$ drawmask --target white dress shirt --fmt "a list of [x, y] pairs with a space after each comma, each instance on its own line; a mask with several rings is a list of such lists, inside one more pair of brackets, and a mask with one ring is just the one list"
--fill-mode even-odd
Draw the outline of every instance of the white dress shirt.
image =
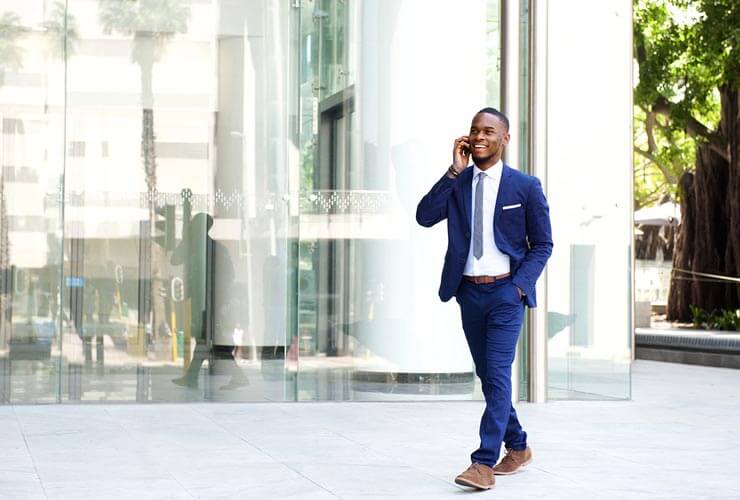
[[[503, 165], [501, 159], [494, 165], [485, 171], [474, 166], [471, 202], [471, 233], [469, 253], [463, 274], [470, 276], [496, 276], [510, 272], [510, 265], [509, 256], [503, 253], [496, 247], [493, 230], [494, 226], [494, 215], [498, 191], [502, 174]], [[472, 231], [475, 226], [475, 194], [480, 181], [484, 182], [483, 205], [483, 253], [480, 259], [476, 259], [473, 253], [473, 236]], [[479, 172], [484, 174], [479, 176]]]

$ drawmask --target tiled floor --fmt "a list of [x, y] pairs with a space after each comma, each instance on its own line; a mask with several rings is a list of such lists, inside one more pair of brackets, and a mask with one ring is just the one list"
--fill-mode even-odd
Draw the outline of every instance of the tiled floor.
[[[346, 403], [296, 403], [0, 406], [0, 498], [127, 498], [329, 499], [336, 498], [458, 498], [467, 491], [452, 484], [452, 478], [467, 465], [468, 456], [474, 445], [482, 402]], [[633, 402], [554, 402], [542, 405], [519, 404], [519, 415], [528, 432], [536, 459], [521, 475], [499, 478], [493, 491], [475, 495], [490, 498], [740, 498], [740, 371], [639, 361], [633, 365]]]

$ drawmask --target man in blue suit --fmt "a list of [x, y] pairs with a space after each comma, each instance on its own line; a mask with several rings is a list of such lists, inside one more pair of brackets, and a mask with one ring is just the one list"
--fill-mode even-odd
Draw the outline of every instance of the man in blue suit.
[[[536, 307], [535, 284], [552, 252], [553, 246], [548, 206], [539, 180], [502, 164], [501, 157], [510, 138], [508, 118], [496, 109], [484, 108], [473, 117], [469, 135], [455, 139], [452, 163], [445, 174], [419, 202], [416, 217], [419, 224], [428, 228], [447, 218], [448, 240], [439, 294], [444, 303], [454, 296], [461, 307], [462, 324], [486, 401], [486, 407], [480, 423], [480, 447], [471, 454], [471, 466], [455, 478], [455, 483], [480, 489], [489, 489], [495, 485], [495, 474], [513, 474], [532, 461], [532, 451], [512, 405], [511, 368], [526, 306]], [[498, 463], [502, 441], [508, 449], [505, 457]], [[474, 166], [467, 167], [472, 155]]]

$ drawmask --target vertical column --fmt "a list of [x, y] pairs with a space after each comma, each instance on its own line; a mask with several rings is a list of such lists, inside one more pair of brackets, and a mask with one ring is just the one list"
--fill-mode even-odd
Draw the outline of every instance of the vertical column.
[[[503, 0], [502, 4], [501, 41], [502, 52], [501, 56], [501, 75], [502, 85], [501, 110], [509, 119], [511, 126], [510, 131], [511, 137], [504, 155], [504, 161], [515, 168], [520, 168], [518, 155], [521, 139], [518, 134], [520, 118], [520, 93], [521, 83], [520, 74], [521, 70], [520, 47], [520, 18], [521, 2], [526, 0]], [[522, 361], [517, 354], [512, 369], [512, 401], [517, 402], [520, 391], [519, 380], [520, 365]]]
[[501, 33], [502, 41], [501, 73], [502, 87], [502, 111], [508, 118], [512, 125], [510, 142], [505, 152], [504, 161], [512, 164], [515, 168], [519, 168], [517, 156], [520, 146], [520, 139], [517, 134], [520, 117], [519, 113], [520, 91], [520, 16], [521, 2], [526, 0], [502, 0], [502, 11]]
[[[530, 30], [532, 34], [530, 45], [531, 55], [530, 73], [531, 77], [530, 127], [531, 161], [530, 172], [541, 180], [544, 192], [548, 193], [547, 174], [547, 74], [548, 70], [547, 49], [547, 18], [548, 2], [544, 0], [530, 0]], [[530, 402], [546, 402], [547, 371], [547, 267], [538, 282], [536, 290], [538, 301], [538, 307], [529, 311], [529, 392]]]

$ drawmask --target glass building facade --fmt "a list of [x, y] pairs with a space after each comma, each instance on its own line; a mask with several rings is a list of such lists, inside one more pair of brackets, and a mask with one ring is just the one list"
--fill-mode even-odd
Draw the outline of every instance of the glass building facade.
[[[516, 372], [517, 399], [629, 398], [631, 356], [631, 2], [576, 0], [567, 12], [541, 1], [471, 0], [0, 0], [0, 403], [468, 399], [481, 397], [454, 301], [442, 305], [436, 295], [446, 241], [444, 224], [427, 231], [414, 223], [416, 203], [448, 166], [452, 139], [466, 132], [473, 113], [484, 106], [500, 107], [512, 120], [512, 141], [506, 162], [541, 178], [551, 205], [555, 252], [538, 286], [541, 306], [529, 312], [522, 332]], [[576, 7], [589, 22], [575, 27], [568, 16]]]

